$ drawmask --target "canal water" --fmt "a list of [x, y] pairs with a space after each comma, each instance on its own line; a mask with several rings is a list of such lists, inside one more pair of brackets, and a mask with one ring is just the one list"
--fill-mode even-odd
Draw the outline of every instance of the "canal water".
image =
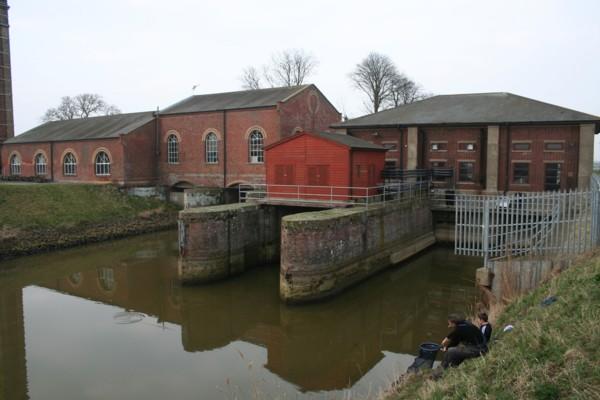
[[382, 273], [328, 301], [302, 306], [285, 306], [278, 299], [278, 265], [266, 266], [251, 270], [238, 277], [209, 285], [182, 287], [177, 283], [177, 245], [175, 232], [166, 232], [5, 262], [0, 267], [0, 399], [166, 399], [297, 399], [363, 398], [374, 396], [410, 365], [422, 341], [441, 341], [446, 333], [446, 315], [454, 311], [468, 311], [477, 298], [473, 277], [481, 260], [455, 256], [450, 248], [436, 247]]

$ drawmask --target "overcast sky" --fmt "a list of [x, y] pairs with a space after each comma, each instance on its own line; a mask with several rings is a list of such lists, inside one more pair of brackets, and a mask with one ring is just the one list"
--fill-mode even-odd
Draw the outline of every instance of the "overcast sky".
[[16, 133], [21, 133], [39, 124], [46, 109], [57, 105], [62, 96], [87, 92], [98, 93], [125, 112], [152, 110], [165, 107], [189, 95], [237, 90], [241, 88], [240, 74], [245, 66], [266, 64], [273, 52], [299, 47], [312, 54], [320, 64], [311, 79], [342, 113], [355, 117], [365, 114], [364, 97], [352, 85], [348, 77], [354, 66], [372, 50], [390, 56], [401, 70], [434, 94], [507, 91], [600, 116], [600, 1], [381, 1], [286, 1], [102, 0], [9, 0], [10, 10], [12, 66]]

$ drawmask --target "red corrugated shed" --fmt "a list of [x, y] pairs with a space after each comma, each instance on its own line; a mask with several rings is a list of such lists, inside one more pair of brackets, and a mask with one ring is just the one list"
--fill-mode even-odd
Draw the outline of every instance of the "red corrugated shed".
[[361, 196], [366, 194], [366, 190], [357, 188], [375, 187], [381, 184], [381, 175], [385, 162], [385, 148], [351, 136], [341, 134], [301, 132], [272, 144], [266, 147], [266, 181], [270, 197], [299, 197], [303, 199], [324, 200], [347, 200], [348, 195]]

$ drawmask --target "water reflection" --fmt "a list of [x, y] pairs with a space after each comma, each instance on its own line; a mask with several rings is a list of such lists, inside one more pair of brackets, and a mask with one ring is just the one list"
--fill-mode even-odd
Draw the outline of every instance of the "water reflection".
[[[129, 341], [126, 331], [85, 330], [77, 323], [84, 320], [91, 324], [103, 324], [106, 305], [110, 305], [113, 329], [136, 326], [138, 337], [156, 336], [153, 326], [180, 327], [180, 342], [184, 352], [172, 347], [172, 335], [134, 344], [144, 352], [166, 352], [171, 363], [176, 368], [210, 359], [210, 368], [227, 375], [227, 381], [248, 382], [248, 374], [261, 377], [275, 375], [283, 380], [267, 390], [312, 394], [359, 387], [366, 380], [385, 382], [388, 377], [374, 376], [392, 372], [390, 368], [405, 369], [407, 365], [399, 365], [394, 355], [415, 353], [419, 343], [425, 340], [439, 340], [446, 333], [445, 316], [453, 310], [463, 310], [476, 296], [473, 281], [477, 260], [454, 257], [449, 249], [437, 248], [413, 259], [407, 264], [381, 274], [330, 301], [306, 306], [291, 307], [281, 304], [278, 297], [278, 266], [258, 268], [232, 280], [199, 287], [180, 287], [177, 283], [176, 237], [174, 233], [166, 233], [47, 255], [16, 260], [6, 265], [10, 270], [0, 273], [0, 304], [2, 312], [0, 322], [0, 364], [1, 380], [8, 383], [3, 398], [15, 399], [40, 392], [27, 388], [28, 368], [44, 373], [45, 369], [37, 364], [36, 349], [43, 347], [45, 353], [52, 354], [53, 345], [60, 342], [58, 333], [54, 337], [49, 329], [41, 344], [33, 343], [37, 331], [44, 329], [43, 316], [63, 304], [73, 315], [61, 321], [65, 332], [84, 332], [86, 342], [113, 340]], [[204, 373], [194, 378], [179, 377], [180, 399], [200, 382], [205, 390], [214, 389], [214, 379]], [[31, 289], [21, 290], [32, 285], [70, 296], [44, 303], [44, 308], [33, 300], [41, 294]], [[44, 394], [43, 398], [64, 398], [68, 391], [45, 383], [56, 391]], [[123, 387], [113, 384], [113, 395], [124, 398], [129, 388], [122, 382]], [[142, 367], [161, 377], [161, 366], [146, 365]], [[257, 360], [259, 372], [249, 372], [252, 353]], [[99, 374], [93, 363], [83, 363], [90, 371], [78, 373]], [[30, 385], [35, 389], [39, 379], [29, 371]], [[84, 351], [95, 356], [102, 350], [87, 346]], [[126, 356], [144, 358], [140, 355], [112, 354], [117, 361]], [[23, 320], [23, 295], [26, 300], [27, 325]], [[144, 394], [144, 398], [161, 398], [155, 391]], [[155, 318], [157, 324], [146, 323], [145, 315]], [[215, 391], [212, 396], [228, 397], [223, 391]], [[26, 358], [25, 336], [26, 332], [28, 338]], [[402, 363], [410, 362], [410, 357], [404, 357]], [[87, 397], [80, 393], [73, 398]], [[26, 359], [36, 363], [26, 365]], [[68, 371], [72, 365], [62, 366]]]

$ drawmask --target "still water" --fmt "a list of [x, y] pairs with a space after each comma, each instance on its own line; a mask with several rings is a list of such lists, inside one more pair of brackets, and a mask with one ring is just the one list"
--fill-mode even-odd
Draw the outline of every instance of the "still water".
[[278, 265], [257, 268], [233, 279], [205, 286], [182, 287], [177, 284], [177, 255], [176, 232], [167, 232], [38, 256], [27, 257], [3, 263], [0, 272], [0, 399], [202, 399], [265, 398], [272, 399], [369, 397], [390, 383], [395, 374], [406, 371], [422, 341], [439, 341], [446, 333], [445, 315], [453, 311], [467, 311], [475, 300], [474, 274], [480, 260], [454, 256], [449, 248], [437, 247], [382, 273], [326, 302], [301, 306], [285, 306], [278, 299]]

